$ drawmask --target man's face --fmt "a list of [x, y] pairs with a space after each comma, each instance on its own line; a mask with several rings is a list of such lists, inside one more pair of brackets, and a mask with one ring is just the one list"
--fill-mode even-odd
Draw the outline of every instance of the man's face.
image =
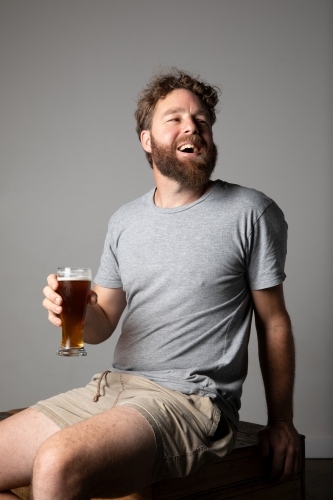
[[183, 89], [176, 89], [168, 94], [164, 99], [160, 99], [155, 108], [150, 132], [145, 130], [147, 142], [143, 144], [145, 150], [151, 153], [154, 166], [163, 175], [176, 181], [182, 186], [189, 189], [199, 189], [206, 185], [214, 169], [217, 158], [217, 149], [213, 141], [212, 130], [208, 111], [200, 99], [190, 91]]

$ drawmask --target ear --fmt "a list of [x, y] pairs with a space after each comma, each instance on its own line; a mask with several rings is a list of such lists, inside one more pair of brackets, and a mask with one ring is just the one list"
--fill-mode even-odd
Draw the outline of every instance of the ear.
[[141, 143], [143, 148], [146, 152], [151, 153], [151, 135], [149, 130], [144, 130], [141, 132], [140, 139]]

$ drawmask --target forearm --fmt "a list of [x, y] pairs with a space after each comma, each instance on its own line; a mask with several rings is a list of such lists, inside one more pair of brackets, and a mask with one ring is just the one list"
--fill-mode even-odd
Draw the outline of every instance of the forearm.
[[101, 306], [98, 303], [94, 305], [88, 305], [85, 319], [84, 328], [84, 342], [90, 344], [98, 344], [106, 340], [111, 336], [115, 329], [117, 325], [112, 325]]
[[261, 430], [258, 435], [258, 443], [264, 458], [272, 454], [271, 476], [283, 480], [288, 479], [294, 474], [299, 471], [301, 454], [299, 436], [293, 424], [293, 395], [295, 368], [295, 351], [290, 319], [285, 307], [282, 284], [271, 288], [252, 292], [253, 297], [259, 349], [259, 356], [265, 389], [268, 412], [268, 425]]
[[122, 314], [126, 306], [126, 296], [124, 291], [120, 288], [113, 289], [105, 288], [95, 284], [94, 289], [92, 293], [95, 298], [94, 302], [90, 301], [87, 310], [84, 331], [84, 342], [91, 344], [98, 344], [108, 339], [115, 330]]
[[265, 325], [257, 318], [256, 322], [258, 334], [259, 352], [259, 356], [265, 389], [268, 413], [268, 422], [287, 421], [291, 421], [293, 417], [293, 395], [295, 371], [295, 349], [290, 320], [286, 312], [275, 319], [271, 324]]

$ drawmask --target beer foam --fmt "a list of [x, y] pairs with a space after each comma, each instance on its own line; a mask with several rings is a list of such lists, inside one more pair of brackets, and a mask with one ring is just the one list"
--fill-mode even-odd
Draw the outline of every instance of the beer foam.
[[62, 276], [58, 276], [57, 279], [57, 281], [92, 281], [87, 277], [80, 277]]

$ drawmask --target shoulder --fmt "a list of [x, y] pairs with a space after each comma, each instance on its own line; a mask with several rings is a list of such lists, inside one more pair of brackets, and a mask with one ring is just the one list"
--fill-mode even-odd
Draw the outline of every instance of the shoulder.
[[236, 184], [225, 182], [220, 180], [217, 191], [217, 194], [223, 198], [226, 202], [234, 207], [238, 207], [241, 209], [256, 209], [262, 211], [266, 209], [270, 204], [274, 203], [272, 199], [260, 191], [255, 189], [246, 187]]
[[216, 211], [220, 211], [220, 213], [228, 214], [228, 218], [236, 225], [244, 226], [244, 229], [247, 235], [259, 221], [265, 221], [269, 224], [274, 223], [285, 225], [284, 215], [280, 207], [276, 204], [274, 200], [262, 192], [258, 190], [222, 181], [217, 181], [217, 185], [214, 193], [214, 197], [216, 204]]
[[150, 205], [153, 195], [154, 189], [151, 189], [149, 192], [132, 201], [127, 203], [123, 205], [113, 213], [109, 221], [109, 225], [126, 224], [134, 219], [140, 218]]

